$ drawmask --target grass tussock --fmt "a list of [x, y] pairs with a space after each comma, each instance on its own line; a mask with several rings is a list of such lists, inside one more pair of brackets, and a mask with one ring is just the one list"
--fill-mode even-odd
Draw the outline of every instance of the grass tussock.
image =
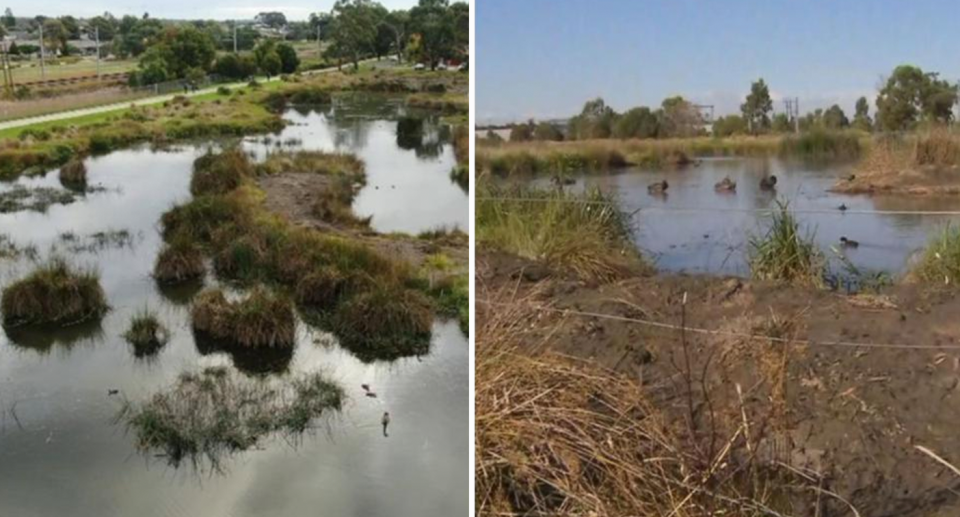
[[42, 324], [67, 325], [101, 318], [109, 309], [105, 294], [99, 282], [99, 274], [94, 271], [75, 268], [62, 259], [57, 258], [40, 266], [26, 277], [11, 284], [2, 293], [2, 312], [4, 325], [11, 327]]
[[334, 176], [325, 188], [317, 194], [313, 207], [313, 213], [320, 219], [329, 223], [366, 228], [370, 226], [372, 216], [360, 217], [355, 214], [352, 208], [353, 202], [358, 190], [352, 178], [345, 176]]
[[[685, 417], [670, 413], [678, 404], [657, 404], [666, 397], [658, 389], [583, 361], [549, 353], [533, 356], [521, 352], [523, 335], [540, 320], [532, 309], [506, 299], [507, 305], [485, 308], [479, 316], [476, 367], [476, 480], [475, 505], [479, 516], [576, 515], [617, 515], [698, 517], [710, 515], [762, 516], [811, 514], [791, 511], [792, 496], [808, 491], [807, 482], [757, 460], [757, 445], [764, 423], [750, 423], [750, 437], [744, 440], [739, 410], [733, 419], [720, 419], [697, 432], [691, 432]], [[711, 406], [692, 393], [694, 407]]]
[[87, 170], [83, 161], [79, 159], [72, 159], [60, 167], [59, 176], [60, 181], [64, 186], [73, 187], [85, 187], [87, 182]]
[[216, 289], [204, 292], [198, 295], [191, 310], [191, 318], [194, 329], [215, 339], [235, 343], [244, 347], [291, 347], [295, 344], [296, 318], [292, 304], [284, 297], [261, 288], [256, 288], [246, 298], [236, 301], [228, 301], [222, 290]]
[[429, 350], [433, 312], [429, 300], [419, 291], [401, 286], [391, 286], [371, 285], [370, 287], [346, 299], [333, 316], [333, 327], [342, 344], [362, 359], [385, 359], [424, 354]]
[[857, 133], [849, 131], [835, 131], [816, 129], [796, 135], [786, 135], [780, 142], [780, 155], [787, 157], [799, 158], [806, 160], [853, 160], [860, 157], [862, 149], [860, 137]]
[[116, 419], [136, 434], [136, 446], [142, 453], [160, 451], [173, 466], [187, 459], [196, 467], [207, 461], [217, 471], [224, 455], [253, 448], [264, 436], [279, 433], [292, 437], [307, 430], [313, 420], [331, 411], [340, 411], [345, 396], [342, 388], [319, 373], [303, 374], [296, 377], [270, 381], [257, 381], [242, 378], [222, 367], [211, 367], [197, 373], [182, 373], [174, 385], [142, 404], [126, 402]]
[[755, 279], [796, 284], [818, 285], [822, 283], [825, 264], [823, 256], [817, 249], [811, 237], [802, 235], [798, 222], [788, 208], [787, 204], [778, 202], [778, 210], [772, 213], [770, 227], [764, 235], [751, 237], [749, 241], [748, 259], [752, 275]]
[[912, 273], [919, 280], [947, 285], [957, 285], [960, 280], [960, 226], [952, 225], [947, 225], [936, 235], [930, 240], [918, 264], [913, 268]]
[[355, 182], [361, 184], [365, 183], [365, 169], [363, 161], [354, 155], [342, 153], [332, 153], [317, 151], [278, 151], [270, 154], [264, 162], [256, 165], [257, 173], [269, 175], [292, 172], [312, 173], [326, 175], [342, 175], [350, 178]]
[[169, 340], [169, 331], [162, 325], [155, 313], [147, 309], [143, 309], [132, 317], [129, 328], [124, 334], [125, 340], [133, 346], [136, 357], [148, 357], [156, 354]]
[[248, 156], [240, 149], [231, 149], [218, 153], [209, 152], [195, 160], [191, 180], [190, 191], [195, 196], [223, 194], [238, 188], [246, 178], [251, 177], [253, 173], [253, 167]]
[[615, 199], [596, 188], [580, 195], [561, 191], [520, 187], [505, 189], [484, 185], [479, 191], [476, 203], [476, 223], [478, 244], [540, 262], [553, 272], [572, 275], [588, 281], [607, 282], [642, 272], [647, 268], [631, 241], [628, 219], [620, 210]]
[[205, 273], [204, 257], [201, 247], [185, 239], [178, 239], [164, 246], [158, 255], [155, 263], [153, 276], [158, 282], [166, 284], [174, 284], [198, 279], [203, 277]]

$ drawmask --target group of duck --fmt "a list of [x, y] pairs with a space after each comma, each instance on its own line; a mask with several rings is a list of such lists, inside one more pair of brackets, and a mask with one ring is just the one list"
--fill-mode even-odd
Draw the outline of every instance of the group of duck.
[[[715, 184], [715, 191], [720, 192], [736, 192], [737, 184], [727, 176]], [[648, 185], [648, 193], [652, 195], [661, 195], [666, 194], [670, 184], [665, 180]], [[768, 175], [761, 178], [759, 184], [761, 190], [766, 191], [771, 191], [775, 190], [778, 178], [774, 175]]]

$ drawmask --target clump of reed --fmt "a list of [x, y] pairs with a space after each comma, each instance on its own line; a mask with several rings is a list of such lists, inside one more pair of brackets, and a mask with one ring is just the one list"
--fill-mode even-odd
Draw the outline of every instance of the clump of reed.
[[960, 165], [960, 135], [945, 128], [936, 128], [917, 135], [913, 150], [913, 160], [916, 165], [943, 168], [955, 167]]
[[140, 311], [131, 318], [129, 327], [122, 337], [134, 347], [134, 352], [137, 357], [147, 357], [155, 354], [169, 341], [169, 332], [162, 324], [155, 313], [145, 308]]
[[424, 354], [428, 351], [433, 317], [431, 303], [421, 292], [401, 285], [388, 285], [374, 284], [343, 301], [332, 317], [332, 323], [341, 344], [352, 351], [363, 360], [382, 359]]
[[698, 428], [676, 412], [676, 403], [659, 404], [658, 401], [676, 401], [676, 392], [637, 382], [634, 376], [616, 374], [593, 363], [551, 353], [528, 355], [524, 351], [525, 334], [543, 334], [542, 321], [526, 301], [489, 293], [499, 304], [478, 309], [476, 376], [475, 507], [478, 516], [571, 515], [705, 516], [710, 515], [784, 515], [805, 514], [806, 501], [798, 501], [797, 494], [815, 489], [815, 483], [758, 458], [757, 448], [767, 427], [765, 416], [737, 409], [735, 419], [716, 414], [708, 396], [697, 391], [680, 394], [681, 399], [688, 397], [690, 407], [710, 406], [710, 417]]
[[956, 285], [960, 280], [960, 226], [952, 225], [946, 225], [935, 235], [931, 238], [920, 260], [912, 269], [912, 274], [920, 280], [935, 283], [941, 283], [945, 285]]
[[527, 187], [517, 187], [502, 189], [484, 184], [478, 191], [476, 206], [477, 243], [540, 262], [556, 273], [569, 274], [588, 281], [606, 282], [643, 272], [648, 269], [631, 240], [629, 218], [620, 210], [614, 197], [595, 188], [581, 194]]
[[317, 194], [313, 207], [313, 213], [320, 219], [330, 223], [361, 227], [369, 227], [373, 216], [359, 217], [353, 212], [352, 205], [357, 191], [351, 178], [343, 176], [332, 177], [324, 190]]
[[231, 191], [239, 187], [245, 178], [250, 177], [253, 172], [253, 167], [248, 156], [240, 149], [230, 149], [216, 154], [209, 152], [195, 160], [191, 179], [190, 190], [194, 196], [221, 194]]
[[242, 300], [228, 301], [222, 290], [214, 289], [200, 293], [195, 300], [191, 312], [192, 324], [195, 330], [216, 339], [237, 344], [244, 347], [291, 347], [295, 344], [296, 318], [292, 304], [285, 297], [262, 288], [255, 288]]
[[252, 448], [265, 436], [279, 432], [290, 437], [307, 431], [313, 420], [331, 411], [340, 411], [345, 395], [343, 389], [320, 373], [303, 374], [290, 378], [263, 380], [245, 379], [223, 367], [211, 367], [198, 372], [183, 373], [172, 386], [139, 405], [126, 401], [115, 419], [136, 434], [136, 446], [142, 453], [161, 451], [171, 465], [177, 466], [187, 459], [196, 467], [207, 461], [214, 470], [219, 470], [224, 455]]
[[62, 165], [59, 172], [59, 177], [61, 184], [68, 188], [84, 188], [87, 183], [87, 170], [83, 160], [75, 158]]
[[778, 201], [776, 210], [772, 213], [770, 227], [763, 236], [755, 235], [749, 239], [748, 260], [752, 275], [755, 279], [796, 284], [814, 285], [818, 286], [822, 284], [825, 267], [825, 260], [814, 244], [812, 236], [802, 236], [798, 221], [788, 209], [787, 203]]
[[153, 276], [159, 283], [172, 284], [203, 278], [205, 272], [204, 259], [202, 249], [196, 244], [186, 239], [176, 239], [164, 246], [159, 253], [155, 262]]
[[279, 151], [270, 153], [263, 163], [257, 164], [256, 169], [259, 174], [271, 175], [289, 172], [295, 172], [312, 173], [326, 175], [342, 175], [350, 178], [353, 182], [361, 184], [365, 183], [364, 162], [354, 155], [341, 153], [332, 153], [317, 151], [304, 151]]
[[859, 158], [862, 148], [859, 135], [851, 131], [833, 131], [822, 129], [815, 129], [796, 135], [788, 135], [783, 137], [780, 144], [780, 154], [784, 156], [816, 161], [843, 160], [853, 160]]
[[11, 284], [2, 292], [2, 312], [4, 325], [12, 327], [24, 325], [50, 324], [67, 325], [101, 318], [109, 309], [104, 291], [100, 285], [99, 274], [92, 270], [73, 267], [61, 258], [55, 258], [38, 267], [26, 277]]

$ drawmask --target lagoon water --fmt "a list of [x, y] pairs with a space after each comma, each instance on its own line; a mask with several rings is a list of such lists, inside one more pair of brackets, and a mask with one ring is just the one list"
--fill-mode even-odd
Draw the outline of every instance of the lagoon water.
[[[468, 509], [468, 343], [455, 321], [436, 321], [430, 354], [388, 362], [363, 363], [338, 345], [334, 336], [300, 322], [296, 347], [291, 356], [265, 359], [229, 356], [197, 345], [189, 328], [189, 298], [200, 286], [160, 291], [150, 275], [161, 242], [158, 220], [174, 204], [188, 199], [191, 164], [207, 147], [190, 145], [162, 151], [137, 148], [87, 160], [89, 183], [103, 188], [70, 204], [51, 206], [47, 211], [0, 214], [0, 232], [19, 245], [34, 244], [41, 257], [57, 254], [98, 269], [112, 309], [99, 324], [40, 331], [5, 330], [0, 336], [0, 516], [196, 516], [409, 515], [432, 516], [462, 515]], [[341, 383], [348, 396], [343, 412], [317, 420], [316, 427], [292, 443], [276, 437], [265, 439], [258, 448], [223, 459], [221, 473], [188, 465], [170, 466], [164, 458], [135, 451], [135, 436], [114, 420], [123, 398], [141, 402], [173, 383], [180, 373], [214, 365], [226, 365], [253, 380], [322, 370]], [[417, 231], [433, 226], [463, 224], [467, 216], [466, 196], [448, 177], [452, 152], [446, 143], [420, 157], [415, 149], [399, 149], [386, 135], [396, 124], [388, 114], [345, 108], [332, 124], [329, 113], [287, 113], [288, 118], [307, 125], [292, 126], [282, 139], [297, 131], [304, 147], [359, 152], [366, 161], [371, 185], [397, 180], [396, 196], [367, 205], [377, 227]], [[173, 335], [169, 343], [153, 358], [137, 358], [122, 336], [132, 314], [146, 306], [156, 311]], [[5, 285], [31, 271], [30, 259], [0, 259], [0, 284]], [[98, 245], [88, 236], [108, 230], [126, 230], [131, 236], [123, 242]], [[429, 184], [433, 200], [449, 200], [426, 207], [422, 192], [411, 193], [399, 186]], [[43, 178], [22, 178], [15, 183], [59, 187], [55, 170]], [[393, 416], [388, 439], [383, 436], [379, 422], [384, 410]], [[366, 137], [335, 137], [350, 125]], [[366, 398], [359, 384], [370, 383], [378, 398]], [[63, 232], [73, 232], [77, 237], [64, 240]], [[397, 208], [413, 203], [411, 211]]]
[[[846, 195], [827, 192], [837, 180], [851, 173], [851, 167], [843, 165], [815, 166], [772, 158], [724, 159], [705, 159], [698, 165], [674, 171], [653, 171], [631, 168], [605, 175], [587, 174], [577, 175], [573, 190], [595, 185], [606, 191], [615, 192], [624, 211], [636, 214], [632, 217], [634, 241], [662, 271], [723, 274], [748, 276], [747, 255], [750, 236], [763, 234], [769, 226], [769, 214], [763, 211], [777, 208], [777, 202], [787, 202], [799, 220], [803, 231], [809, 234], [837, 272], [845, 267], [838, 253], [863, 272], [885, 272], [894, 276], [905, 272], [910, 262], [925, 245], [929, 237], [952, 220], [960, 222], [957, 217], [933, 215], [897, 215], [852, 213], [858, 211], [960, 211], [960, 198]], [[736, 193], [717, 192], [713, 186], [727, 176], [737, 183]], [[649, 195], [647, 185], [662, 180], [669, 182], [666, 196]], [[759, 188], [760, 178], [771, 174], [779, 178], [775, 191], [766, 191]], [[841, 235], [859, 242], [857, 249], [842, 249], [839, 242]], [[849, 211], [838, 210], [844, 204]]]

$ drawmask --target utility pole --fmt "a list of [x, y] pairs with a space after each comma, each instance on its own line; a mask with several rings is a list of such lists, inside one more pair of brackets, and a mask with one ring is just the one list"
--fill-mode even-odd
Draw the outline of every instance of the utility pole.
[[785, 98], [784, 103], [785, 113], [789, 120], [793, 122], [795, 133], [799, 133], [799, 100], [796, 96], [795, 98]]
[[101, 79], [101, 66], [100, 68], [101, 62], [100, 46], [99, 33], [99, 27], [96, 27], [95, 30], [96, 52], [97, 56], [97, 75], [98, 83]]
[[40, 43], [41, 70], [41, 76], [45, 81], [45, 48], [43, 32], [43, 22], [41, 21], [39, 25]]
[[318, 59], [322, 59], [322, 54], [321, 33], [321, 28], [319, 24], [317, 26], [317, 32], [318, 54]]
[[238, 22], [234, 21], [233, 26], [233, 48], [234, 54], [238, 54], [237, 30], [237, 23]]

